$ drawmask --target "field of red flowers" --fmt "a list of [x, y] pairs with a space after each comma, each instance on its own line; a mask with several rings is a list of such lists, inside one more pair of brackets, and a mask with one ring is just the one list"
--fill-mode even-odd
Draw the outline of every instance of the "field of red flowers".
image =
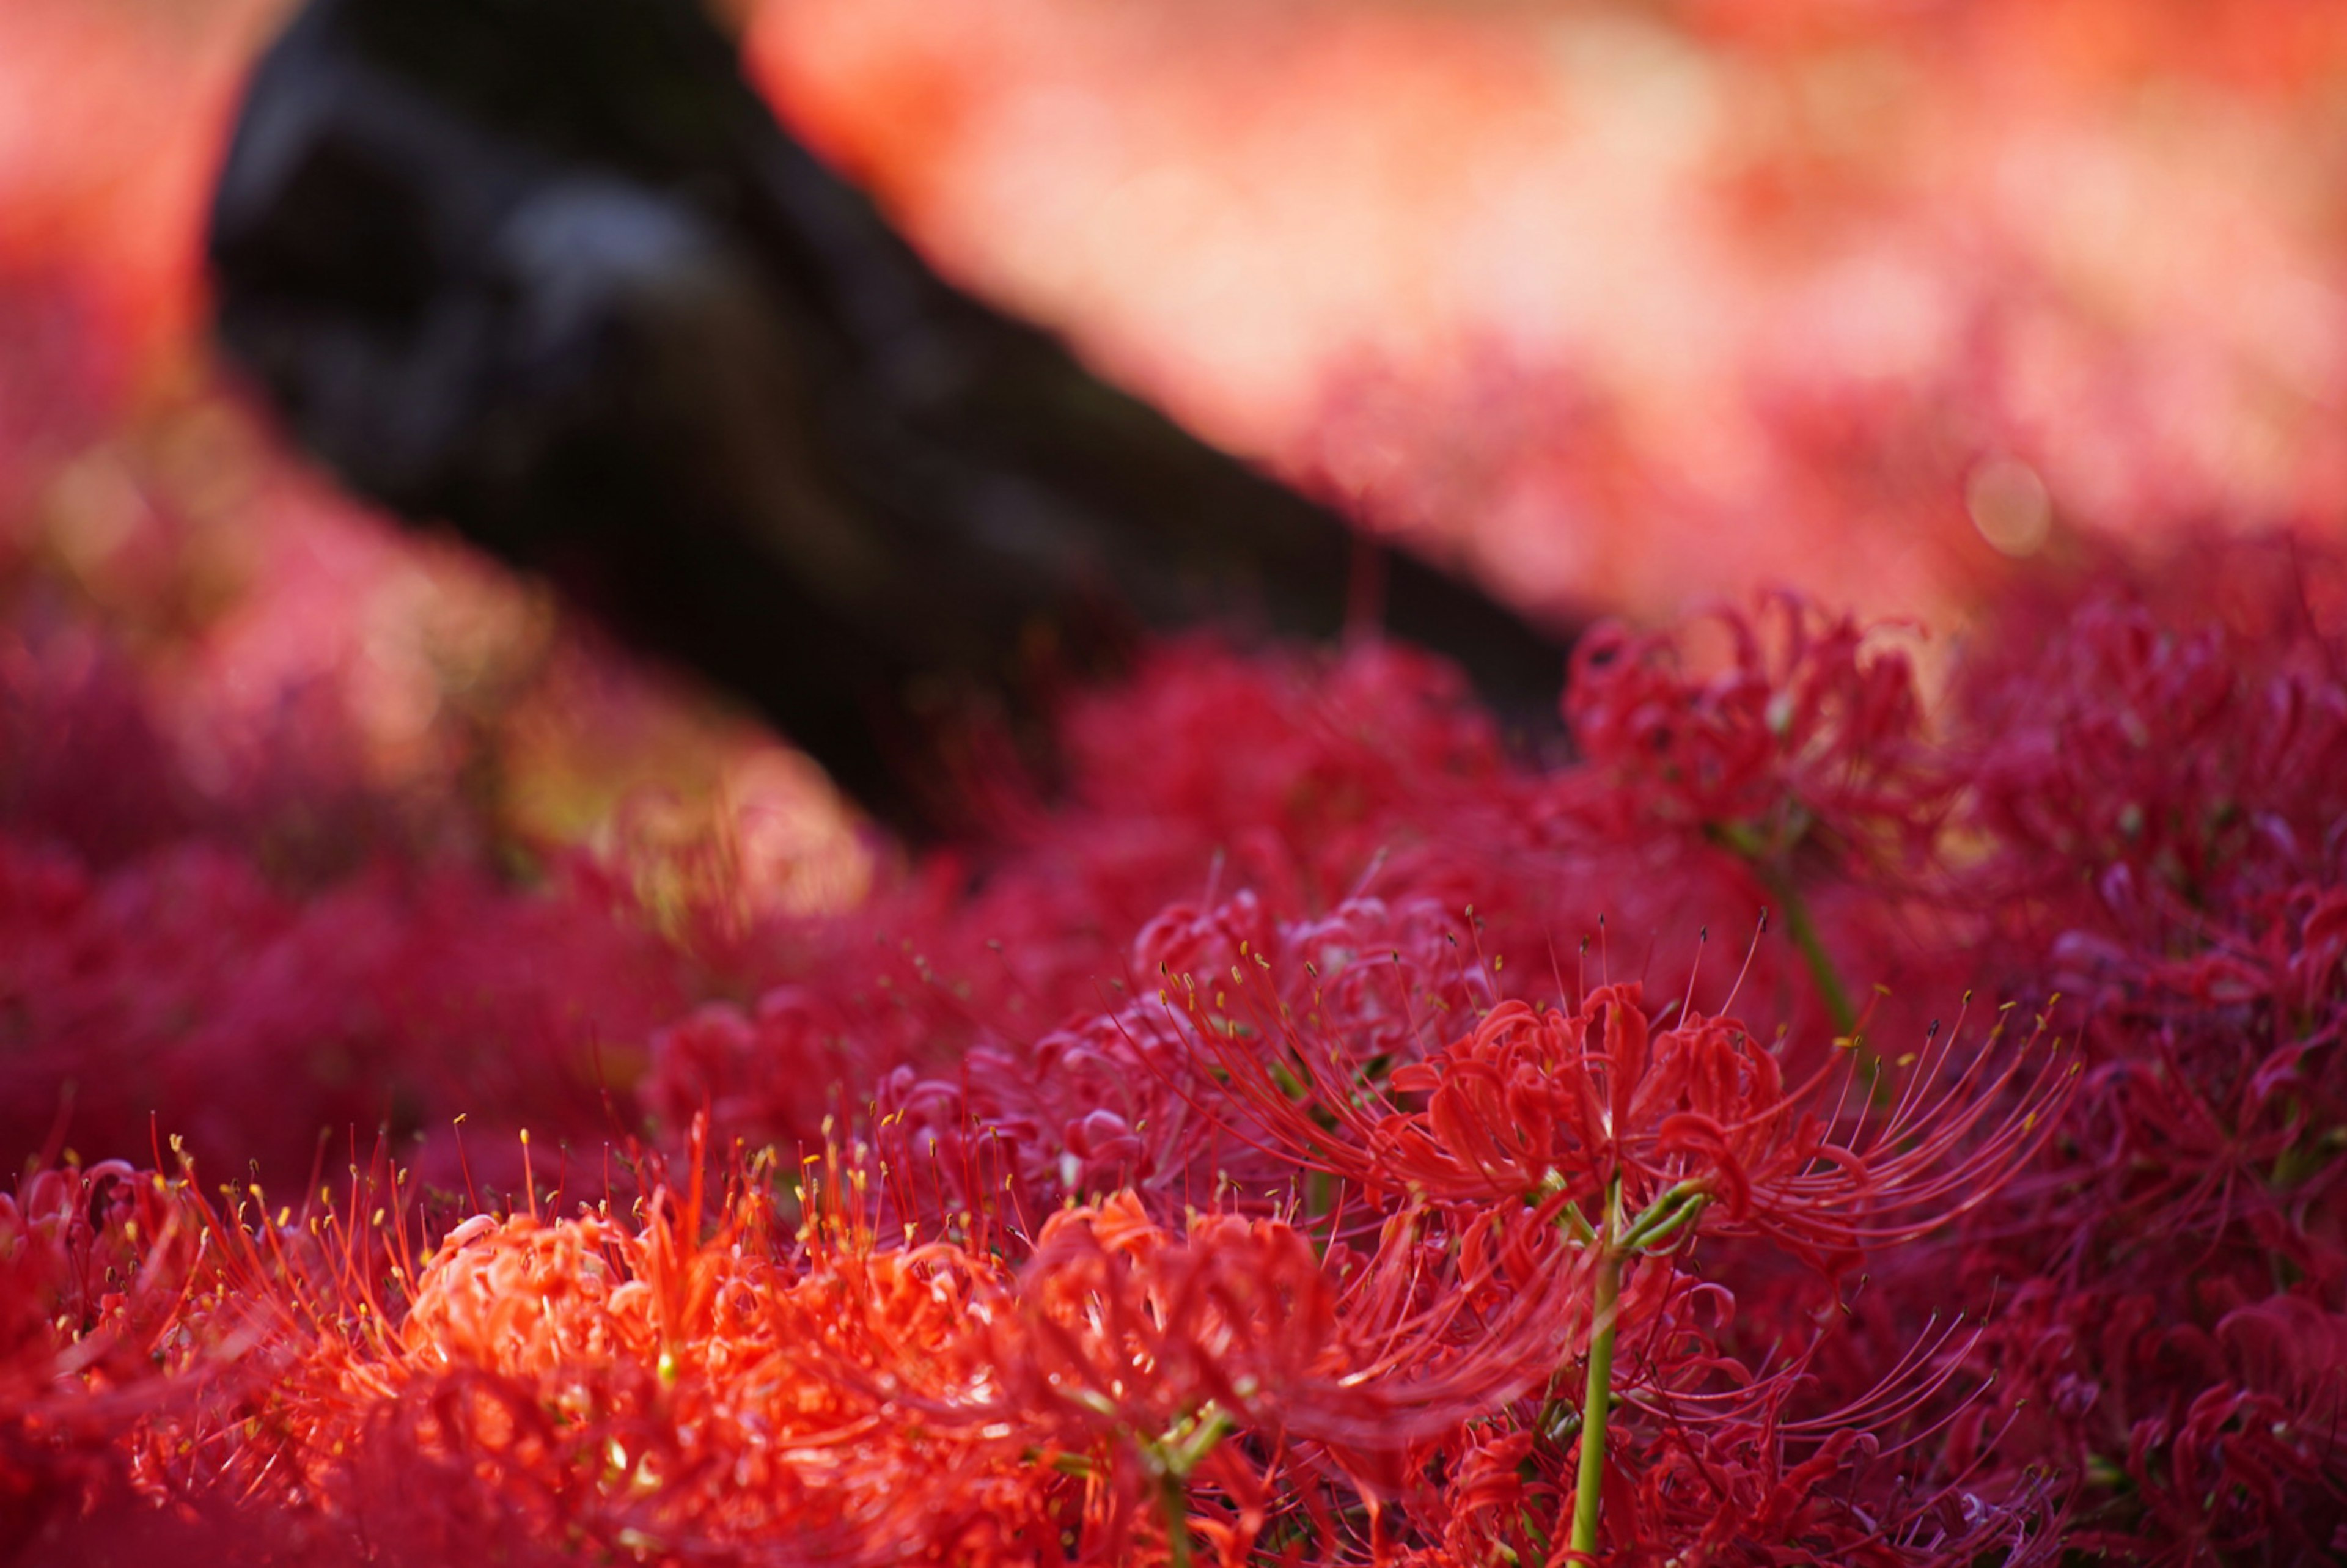
[[[1527, 757], [1448, 670], [1408, 649], [1238, 647], [1201, 631], [1059, 715], [1065, 777], [971, 766], [972, 840], [917, 857], [856, 824], [772, 739], [629, 664], [532, 589], [401, 534], [303, 473], [202, 365], [185, 193], [202, 148], [117, 179], [137, 160], [140, 114], [216, 118], [264, 5], [12, 6], [14, 58], [75, 63], [118, 135], [64, 149], [0, 138], [0, 1562], [61, 1563], [2318, 1564], [2347, 1557], [2347, 568], [2329, 487], [2347, 319], [2319, 279], [2247, 325], [2248, 305], [2159, 316], [2228, 270], [2253, 280], [2326, 266], [2321, 15], [2270, 0], [2201, 48], [2094, 5], [1614, 7], [1604, 56], [1742, 90], [1834, 48], [1888, 68], [1961, 33], [1963, 65], [1901, 112], [1967, 124], [2018, 100], [2082, 158], [2159, 165], [2161, 113], [2229, 94], [2239, 166], [2293, 127], [2307, 144], [2225, 244], [2104, 254], [2062, 272], [2018, 224], [1944, 217], [2004, 189], [1961, 149], [1804, 163], [1823, 130], [1788, 131], [1755, 179], [1825, 227], [1811, 265], [1759, 268], [1713, 231], [1688, 274], [1524, 285], [1567, 322], [1627, 287], [1632, 325], [1702, 300], [1748, 325], [1873, 253], [1899, 298], [1975, 290], [1981, 329], [1866, 372], [1859, 326], [1796, 367], [1757, 328], [1637, 370], [1628, 339], [1560, 328], [1530, 376], [1424, 401], [1408, 354], [1326, 402], [1273, 396], [1210, 345], [1162, 385], [1296, 466], [1313, 439], [1525, 577], [1623, 613], [1576, 645], [1564, 689], [1569, 753]], [[922, 211], [919, 173], [964, 159], [957, 189], [988, 190], [974, 30], [887, 45], [895, 8], [778, 5], [764, 56], [844, 156]], [[1445, 96], [1505, 54], [1440, 10], [1373, 11], [1298, 103], [1296, 120], [1400, 70], [1399, 124], [1499, 138]], [[1641, 244], [1755, 192], [1636, 137], [1573, 140], [1572, 168], [1665, 181]], [[1143, 361], [1158, 279], [1065, 314]], [[1205, 66], [1141, 77], [1133, 99], [1199, 120]], [[1146, 53], [1095, 15], [1020, 59]], [[1690, 387], [1758, 468], [1654, 415]], [[1949, 232], [1981, 241], [1921, 285], [1891, 263]], [[2187, 99], [2112, 119], [2101, 93], [2157, 78]], [[1706, 556], [1737, 476], [1757, 482], [1733, 549]], [[2160, 190], [2214, 190], [2231, 164], [2183, 160]], [[1389, 279], [1354, 302], [1453, 296]]]

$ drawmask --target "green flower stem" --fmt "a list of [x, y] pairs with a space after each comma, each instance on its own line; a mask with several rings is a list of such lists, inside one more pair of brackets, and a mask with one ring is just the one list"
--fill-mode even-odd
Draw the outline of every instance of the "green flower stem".
[[1171, 1568], [1191, 1568], [1194, 1553], [1187, 1519], [1187, 1478], [1235, 1426], [1231, 1416], [1211, 1402], [1197, 1414], [1186, 1432], [1158, 1446], [1153, 1459], [1160, 1472], [1160, 1503], [1164, 1516]]
[[1790, 846], [1808, 827], [1805, 817], [1793, 832], [1770, 840], [1745, 823], [1711, 824], [1706, 830], [1708, 838], [1747, 860], [1783, 912], [1788, 928], [1826, 1005], [1837, 1032], [1848, 1039], [1856, 1030], [1859, 1014], [1785, 863]]
[[1192, 1568], [1194, 1559], [1193, 1543], [1187, 1521], [1186, 1487], [1182, 1478], [1168, 1474], [1163, 1481], [1160, 1495], [1165, 1523], [1171, 1568]]
[[[1621, 1182], [1618, 1176], [1610, 1184], [1600, 1229], [1588, 1238], [1597, 1255], [1591, 1337], [1582, 1411], [1571, 1427], [1551, 1421], [1545, 1411], [1542, 1423], [1563, 1440], [1576, 1427], [1581, 1440], [1570, 1547], [1578, 1561], [1595, 1562], [1623, 1268], [1632, 1258], [1693, 1225], [1711, 1197], [1701, 1181], [1682, 1181], [1662, 1194], [1625, 1225], [1621, 1215]], [[1565, 1211], [1578, 1220], [1577, 1210]]]
[[1827, 1008], [1837, 1032], [1845, 1038], [1852, 1037], [1859, 1022], [1856, 1009], [1801, 896], [1793, 885], [1790, 876], [1764, 870], [1764, 879], [1783, 907], [1788, 931], [1798, 948]]
[[1583, 1419], [1576, 1493], [1570, 1545], [1576, 1557], [1594, 1563], [1604, 1469], [1622, 1255], [1612, 1245], [1606, 1245], [1600, 1252]]
[[1700, 1182], [1683, 1182], [1670, 1189], [1647, 1207], [1622, 1235], [1614, 1249], [1622, 1255], [1652, 1248], [1695, 1221], [1710, 1194]]

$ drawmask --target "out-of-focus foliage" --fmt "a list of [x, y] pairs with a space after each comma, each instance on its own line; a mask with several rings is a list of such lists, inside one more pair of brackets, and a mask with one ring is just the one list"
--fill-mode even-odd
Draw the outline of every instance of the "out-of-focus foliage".
[[1467, 533], [1495, 576], [1526, 593], [1654, 612], [1778, 579], [1888, 612], [1961, 602], [2075, 530], [2137, 539], [2209, 521], [2334, 527], [2347, 492], [2347, 436], [2335, 414], [2347, 365], [2342, 92], [2347, 27], [2332, 8], [2276, 0], [2218, 6], [2127, 0], [1411, 5], [1219, 1], [1110, 7], [1034, 0], [948, 12], [901, 0], [787, 0], [761, 8], [753, 38], [782, 102], [973, 279], [1074, 329], [1093, 350], [1219, 434], [1359, 500], [1389, 526]]
[[[2347, 437], [2334, 415], [2347, 364], [2341, 87], [2347, 29], [2328, 7], [2270, 0], [2212, 8], [2162, 0], [1992, 0], [1986, 4], [1663, 4], [1651, 0], [1457, 5], [1206, 0], [1115, 8], [1046, 0], [938, 12], [900, 0], [782, 0], [741, 7], [758, 73], [794, 126], [873, 186], [949, 270], [1070, 331], [1087, 352], [1219, 436], [1361, 505], [1384, 526], [1469, 536], [1488, 572], [1526, 597], [1654, 613], [1782, 579], [1879, 612], [1957, 608], [2075, 532], [2147, 538], [2189, 525], [2332, 527], [2347, 499]], [[0, 24], [0, 274], [71, 272], [120, 381], [195, 319], [194, 234], [239, 71], [274, 22], [274, 0], [24, 0]]]

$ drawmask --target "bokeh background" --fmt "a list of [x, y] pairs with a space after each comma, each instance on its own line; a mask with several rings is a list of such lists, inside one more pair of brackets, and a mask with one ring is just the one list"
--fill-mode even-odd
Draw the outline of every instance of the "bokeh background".
[[[731, 5], [753, 74], [788, 123], [857, 180], [958, 280], [1062, 332], [1095, 364], [1224, 444], [1353, 507], [1372, 528], [1460, 544], [1497, 590], [1527, 602], [1651, 620], [1780, 583], [1866, 611], [1953, 629], [2019, 573], [2096, 535], [2149, 551], [2188, 529], [2340, 531], [2347, 500], [2347, 14], [2311, 0], [771, 0]], [[285, 12], [284, 0], [8, 0], [0, 27], [0, 790], [100, 860], [268, 804], [270, 851], [290, 873], [324, 872], [383, 836], [499, 853], [546, 841], [698, 835], [718, 814], [737, 835], [747, 897], [794, 909], [853, 900], [875, 854], [804, 761], [705, 700], [619, 658], [538, 593], [446, 542], [405, 533], [333, 492], [217, 374], [203, 342], [202, 210], [242, 73]]]

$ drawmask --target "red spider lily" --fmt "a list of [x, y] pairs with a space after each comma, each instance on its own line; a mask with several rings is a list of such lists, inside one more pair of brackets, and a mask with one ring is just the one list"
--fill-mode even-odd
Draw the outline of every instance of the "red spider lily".
[[1948, 784], [1930, 755], [1912, 671], [1905, 657], [1878, 645], [1852, 619], [1822, 619], [1796, 599], [1770, 600], [1774, 615], [1758, 622], [1732, 612], [1717, 617], [1732, 641], [1732, 660], [1719, 674], [1702, 680], [1683, 672], [1677, 636], [1637, 636], [1617, 624], [1596, 628], [1576, 644], [1566, 714], [1590, 767], [1562, 778], [1560, 800], [1576, 813], [1595, 813], [1618, 835], [1637, 820], [1709, 832], [1740, 853], [1769, 858], [1786, 853], [1814, 828], [1824, 828], [1845, 845], [1872, 853], [1927, 847], [1947, 806]]
[[[2024, 1050], [1996, 1070], [1987, 1050], [1951, 1074], [1952, 1044], [1936, 1041], [1881, 1111], [1848, 1108], [1853, 1066], [1831, 1108], [1812, 1109], [1822, 1081], [1788, 1091], [1777, 1058], [1734, 1019], [1690, 1017], [1657, 1032], [1635, 985], [1595, 989], [1573, 1013], [1507, 1000], [1432, 1060], [1395, 1069], [1387, 1086], [1365, 1083], [1336, 1050], [1290, 1030], [1278, 1057], [1234, 1043], [1228, 1033], [1200, 1028], [1201, 1049], [1228, 1078], [1235, 1096], [1293, 1158], [1378, 1193], [1416, 1192], [1436, 1202], [1481, 1204], [1564, 1194], [1573, 1218], [1604, 1224], [1599, 1206], [1638, 1223], [1641, 1244], [1682, 1236], [1699, 1210], [1708, 1230], [1763, 1236], [1830, 1274], [1846, 1271], [1864, 1251], [1926, 1234], [1988, 1198], [2048, 1137], [2070, 1095], [2074, 1069], [2049, 1050], [2033, 1071]], [[1423, 1095], [1423, 1108], [1409, 1110], [1400, 1097]]]
[[[1132, 1008], [1074, 1021], [1024, 1046], [989, 1044], [972, 1049], [954, 1078], [918, 1078], [907, 1068], [884, 1078], [875, 1104], [875, 1142], [897, 1178], [888, 1189], [908, 1215], [936, 1215], [998, 1204], [1023, 1217], [1046, 1215], [1065, 1200], [1094, 1199], [1126, 1187], [1148, 1191], [1160, 1207], [1214, 1191], [1218, 1176], [1229, 1177], [1232, 1149], [1171, 1086], [1173, 1042]], [[1248, 1171], [1258, 1190], [1267, 1178]]]
[[[2317, 1562], [2335, 1553], [2347, 1524], [2347, 1442], [2340, 1418], [2347, 1389], [2342, 1318], [2300, 1297], [2272, 1297], [2226, 1312], [2212, 1330], [2170, 1320], [2157, 1300], [2086, 1290], [2017, 1301], [2016, 1319], [1997, 1330], [2017, 1350], [2035, 1332], [2059, 1378], [2014, 1358], [2019, 1376], [2004, 1397], [2017, 1420], [2064, 1429], [2056, 1442], [2091, 1456], [2077, 1487], [2071, 1545], [2162, 1564]], [[2022, 1453], [2038, 1451], [2050, 1434], [2023, 1431]], [[2050, 1389], [2050, 1408], [2033, 1411], [2026, 1401]]]
[[1589, 1328], [1586, 1258], [1561, 1245], [1546, 1219], [1525, 1221], [1512, 1238], [1481, 1228], [1460, 1248], [1422, 1239], [1419, 1215], [1396, 1215], [1374, 1254], [1333, 1255], [1324, 1266], [1303, 1234], [1282, 1223], [1199, 1215], [1178, 1238], [1157, 1227], [1131, 1194], [1051, 1216], [1012, 1293], [985, 1308], [996, 1397], [961, 1415], [1018, 1429], [1107, 1490], [1110, 1540], [1118, 1543], [1153, 1497], [1197, 1525], [1235, 1562], [1265, 1526], [1265, 1465], [1292, 1480], [1331, 1471], [1348, 1485], [1391, 1496], [1408, 1486], [1405, 1457], [1430, 1439], [1543, 1382]]
[[[419, 1263], [400, 1239], [370, 1259], [372, 1226], [330, 1215], [247, 1224], [210, 1217], [215, 1282], [181, 1317], [199, 1344], [236, 1327], [243, 1366], [269, 1373], [189, 1389], [197, 1408], [141, 1443], [184, 1440], [149, 1483], [202, 1521], [233, 1488], [246, 1541], [307, 1561], [305, 1542], [419, 1564], [482, 1550], [535, 1562], [553, 1548], [669, 1560], [764, 1561], [786, 1534], [793, 1561], [1031, 1561], [1071, 1518], [1068, 1477], [1028, 1463], [998, 1435], [928, 1419], [924, 1409], [973, 1394], [969, 1305], [997, 1276], [989, 1262], [947, 1246], [878, 1252], [866, 1228], [829, 1218], [794, 1245], [764, 1200], [739, 1185], [712, 1235], [702, 1235], [697, 1178], [685, 1194], [653, 1189], [633, 1225], [591, 1211], [568, 1221], [475, 1216]], [[104, 1520], [75, 1539], [102, 1540]]]
[[[1723, 610], [1715, 618], [1731, 643], [1727, 666], [1706, 678], [1686, 671], [1683, 634], [1598, 627], [1578, 643], [1563, 707], [1586, 764], [1554, 774], [1535, 791], [1544, 842], [1614, 851], [1593, 862], [1621, 893], [1654, 878], [1682, 886], [1723, 880], [1738, 892], [1738, 921], [1762, 903], [1780, 913], [1834, 1034], [1854, 1034], [1860, 1010], [1842, 970], [1852, 957], [1877, 960], [1884, 907], [1929, 891], [1963, 780], [1930, 737], [1910, 661], [1849, 617], [1829, 618], [1792, 596], [1778, 595], [1753, 616]], [[1840, 928], [1830, 946], [1820, 928], [1821, 897], [1860, 889], [1874, 921]], [[1690, 930], [1703, 917], [1681, 910]]]
[[128, 1428], [184, 1404], [192, 1380], [179, 1380], [196, 1359], [172, 1342], [172, 1329], [195, 1261], [200, 1228], [181, 1193], [118, 1161], [86, 1169], [47, 1169], [30, 1175], [14, 1197], [0, 1194], [0, 1553], [26, 1552], [43, 1527], [122, 1488], [140, 1462], [137, 1450], [115, 1441]]
[[[1571, 1014], [1501, 1001], [1468, 1035], [1429, 1060], [1395, 1068], [1380, 1085], [1337, 1047], [1322, 1051], [1283, 1019], [1277, 1055], [1263, 1054], [1251, 1031], [1191, 1007], [1201, 1051], [1260, 1135], [1299, 1163], [1356, 1183], [1373, 1201], [1393, 1192], [1521, 1224], [1528, 1214], [1545, 1235], [1573, 1235], [1590, 1266], [1590, 1324], [1571, 1551], [1596, 1553], [1601, 1511], [1619, 1459], [1607, 1451], [1617, 1332], [1653, 1313], [1624, 1292], [1668, 1290], [1669, 1270], [1634, 1267], [1642, 1253], [1677, 1251], [1697, 1229], [1758, 1237], [1837, 1278], [1870, 1250], [1921, 1236], [1988, 1198], [2044, 1142], [2069, 1097], [2075, 1074], [2053, 1054], [2026, 1079], [2019, 1057], [1993, 1073], [1987, 1051], [1951, 1076], [1942, 1046], [1880, 1111], [1809, 1110], [1809, 1091], [1788, 1093], [1779, 1064], [1735, 1020], [1696, 1017], [1657, 1032], [1635, 987], [1601, 987]], [[1423, 1108], [1404, 1109], [1399, 1096], [1423, 1097]], [[1840, 1074], [1847, 1102], [1855, 1068]]]
[[2019, 596], [1956, 680], [1982, 855], [1952, 891], [1992, 906], [2007, 970], [2037, 992], [2070, 992], [2090, 1066], [2043, 1171], [1965, 1225], [1965, 1273], [2024, 1281], [1991, 1326], [2006, 1463], [2059, 1466], [2074, 1476], [2073, 1542], [2159, 1563], [2317, 1561], [2340, 1550], [2342, 1461], [2334, 1407], [2270, 1348], [2321, 1354], [2347, 1274], [2347, 1236], [2338, 1217], [2342, 989], [2334, 775], [2346, 728], [2340, 641], [2321, 613], [2339, 568], [2319, 552], [2242, 548], [2190, 551], [2156, 574], [2103, 568], [2096, 581]]
[[761, 997], [753, 1014], [727, 1002], [710, 1002], [688, 1017], [655, 1031], [651, 1040], [651, 1070], [641, 1094], [648, 1109], [666, 1128], [688, 1127], [698, 1114], [734, 1134], [787, 1149], [819, 1146], [825, 1120], [841, 1110], [838, 1087], [856, 1078], [842, 1026], [825, 1018], [820, 999], [798, 987], [782, 987]]
[[[1235, 1193], [1275, 1204], [1296, 1177], [1293, 1167], [1225, 1131], [1200, 1098], [1220, 1104], [1221, 1093], [1198, 1076], [1194, 1053], [1156, 1001], [1117, 1001], [1140, 985], [1103, 987], [1112, 1005], [1024, 1040], [991, 1031], [943, 1071], [902, 1067], [879, 1077], [871, 1137], [897, 1178], [890, 1189], [910, 1214], [932, 1216], [999, 1202], [1020, 1215], [1041, 1216], [1068, 1197], [1088, 1202], [1125, 1186], [1144, 1194], [1161, 1218], [1190, 1202], [1222, 1201]], [[1320, 917], [1280, 920], [1254, 895], [1243, 892], [1217, 907], [1170, 906], [1134, 938], [1132, 972], [1193, 993], [1205, 977], [1204, 1009], [1231, 991], [1217, 977], [1240, 965], [1288, 997], [1309, 997], [1313, 1017], [1362, 1061], [1419, 1058], [1445, 1016], [1466, 1013], [1484, 993], [1459, 937], [1469, 928], [1427, 898], [1350, 897]], [[766, 1100], [807, 1092], [771, 1071], [757, 1078]], [[1251, 1006], [1253, 987], [1241, 987], [1238, 1007]]]
[[2167, 570], [2152, 575], [2096, 559], [2094, 585], [2021, 595], [1976, 656], [1959, 668], [1954, 692], [1965, 740], [1956, 750], [1983, 841], [1999, 851], [1980, 869], [1993, 896], [2046, 900], [2058, 919], [2093, 909], [2147, 953], [2213, 901], [2283, 889], [2334, 854], [2335, 797], [2328, 783], [2347, 762], [2347, 699], [2339, 632], [2318, 627], [2309, 599], [2336, 587], [2341, 564], [2323, 552], [2273, 546], [2184, 551]]
[[[1683, 1278], [1621, 1316], [1645, 1326], [1631, 1337], [1608, 1422], [1602, 1562], [1648, 1566], [1677, 1562], [1801, 1562], [1955, 1565], [1997, 1551], [2022, 1563], [2046, 1561], [2058, 1547], [2045, 1487], [1936, 1460], [1930, 1447], [1972, 1401], [1946, 1397], [1958, 1371], [1949, 1359], [1954, 1329], [1928, 1334], [1857, 1399], [1808, 1417], [1794, 1409], [1812, 1385], [1806, 1357], [1761, 1375], [1719, 1352]], [[1439, 1483], [1409, 1499], [1447, 1555], [1402, 1558], [1402, 1562], [1578, 1561], [1566, 1539], [1573, 1511], [1573, 1448], [1582, 1413], [1554, 1398], [1536, 1409], [1525, 1404], [1468, 1429], [1446, 1448]], [[1669, 1272], [1654, 1266], [1642, 1272], [1650, 1282]]]
[[[577, 882], [530, 895], [457, 867], [411, 875], [389, 866], [300, 904], [271, 886], [255, 868], [212, 848], [180, 848], [104, 875], [0, 830], [0, 1003], [14, 1021], [0, 1068], [0, 1161], [23, 1163], [60, 1126], [70, 1147], [120, 1155], [149, 1147], [156, 1115], [197, 1147], [258, 1162], [272, 1185], [289, 1186], [310, 1171], [323, 1132], [340, 1140], [390, 1118], [402, 1136], [430, 1128], [429, 1178], [454, 1186], [459, 1173], [445, 1129], [466, 1112], [586, 1139], [610, 1132], [610, 1114], [595, 1054], [601, 1041], [636, 1038], [675, 1009], [682, 991], [677, 958]], [[511, 1176], [510, 1143], [492, 1137], [484, 1143], [500, 1182]]]
[[[1100, 1207], [1064, 1210], [1048, 1221], [1018, 1286], [1019, 1340], [1000, 1360], [1019, 1378], [1005, 1392], [1031, 1413], [1055, 1411], [1066, 1447], [1083, 1448], [1104, 1437], [1151, 1443], [1211, 1409], [1226, 1424], [1362, 1449], [1399, 1446], [1417, 1433], [1453, 1424], [1461, 1410], [1505, 1398], [1547, 1370], [1541, 1363], [1496, 1368], [1487, 1345], [1473, 1384], [1440, 1355], [1461, 1307], [1444, 1303], [1432, 1312], [1393, 1296], [1403, 1283], [1376, 1259], [1350, 1259], [1336, 1272], [1325, 1268], [1303, 1234], [1282, 1223], [1201, 1215], [1178, 1240], [1152, 1225], [1132, 1194], [1119, 1194]], [[1553, 1256], [1524, 1266], [1513, 1287], [1561, 1289], [1567, 1277]], [[1389, 1231], [1389, 1245], [1409, 1251], [1409, 1228]]]

